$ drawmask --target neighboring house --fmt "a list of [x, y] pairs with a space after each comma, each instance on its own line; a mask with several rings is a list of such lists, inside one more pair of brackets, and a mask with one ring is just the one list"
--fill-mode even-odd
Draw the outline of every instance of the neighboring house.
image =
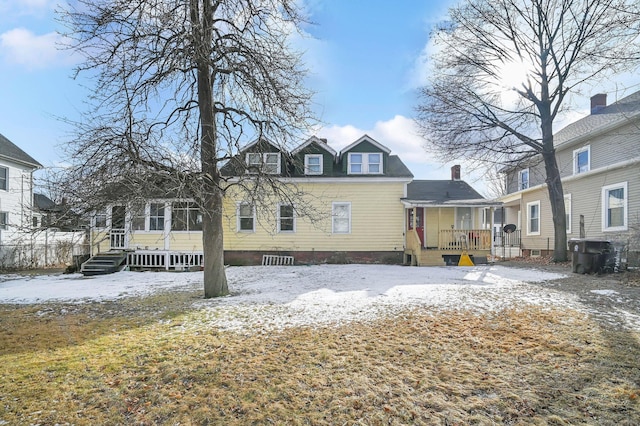
[[32, 225], [34, 230], [53, 229], [68, 232], [78, 231], [86, 229], [88, 225], [81, 217], [70, 208], [64, 199], [60, 204], [56, 203], [44, 194], [34, 193]]
[[40, 163], [5, 137], [0, 134], [0, 245], [14, 244], [19, 240], [23, 239], [25, 232], [31, 230], [32, 216], [33, 185], [34, 187], [33, 175], [34, 171], [43, 167]]
[[[225, 262], [229, 264], [260, 264], [264, 255], [294, 256], [296, 263], [351, 262], [370, 262], [428, 264], [415, 254], [416, 246], [407, 253], [409, 212], [430, 212], [431, 207], [439, 213], [440, 222], [431, 222], [431, 216], [427, 214], [425, 235], [428, 239], [445, 229], [452, 244], [458, 244], [460, 240], [450, 229], [472, 231], [480, 221], [479, 206], [486, 207], [473, 189], [455, 203], [439, 202], [432, 205], [430, 199], [408, 197], [411, 188], [430, 188], [434, 191], [451, 191], [450, 196], [459, 197], [464, 182], [457, 181], [446, 185], [421, 180], [411, 187], [413, 176], [398, 156], [391, 154], [390, 150], [369, 136], [365, 135], [338, 153], [323, 139], [312, 137], [290, 152], [283, 152], [275, 145], [265, 140], [258, 140], [248, 145], [220, 170], [230, 182], [223, 201]], [[126, 206], [113, 206], [93, 217], [92, 253], [105, 252], [111, 249], [136, 251], [127, 256], [131, 267], [179, 268], [202, 264], [202, 216], [192, 199], [152, 198], [135, 214]], [[275, 177], [298, 195], [258, 203], [246, 192], [240, 192], [238, 182], [245, 181], [258, 170]], [[490, 252], [491, 230], [477, 229], [488, 233], [486, 252]], [[462, 199], [474, 198], [479, 202], [465, 204]], [[441, 256], [434, 264], [445, 264]]]
[[[591, 114], [565, 127], [554, 135], [557, 161], [563, 185], [567, 223], [567, 239], [585, 237], [627, 243], [633, 226], [638, 226], [640, 219], [640, 91], [607, 106], [605, 93], [591, 97]], [[526, 256], [552, 254], [554, 245], [554, 230], [543, 162], [537, 157], [526, 167], [512, 168], [505, 170], [507, 194], [499, 199], [504, 203], [505, 222], [515, 225], [521, 232], [522, 253]], [[631, 247], [636, 253], [639, 247]]]
[[440, 265], [444, 261], [448, 264], [457, 264], [462, 251], [466, 250], [473, 259], [486, 258], [493, 254], [494, 226], [494, 211], [501, 203], [485, 199], [469, 185], [460, 179], [461, 172], [459, 164], [452, 167], [450, 180], [415, 180], [407, 186], [407, 195], [401, 200], [405, 207], [406, 231], [405, 262], [414, 265]]

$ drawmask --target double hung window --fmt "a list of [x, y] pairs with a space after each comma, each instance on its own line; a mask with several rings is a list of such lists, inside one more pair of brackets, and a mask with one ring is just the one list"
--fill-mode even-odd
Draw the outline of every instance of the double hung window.
[[323, 169], [322, 154], [306, 154], [305, 157], [305, 175], [320, 175], [323, 173]]
[[574, 174], [584, 173], [590, 170], [590, 146], [587, 146], [573, 151], [574, 157]]
[[253, 205], [249, 203], [242, 202], [237, 204], [237, 230], [240, 232], [255, 232], [255, 210]]
[[278, 205], [278, 232], [295, 232], [295, 209], [293, 205], [283, 204]]
[[279, 174], [281, 165], [280, 162], [281, 157], [279, 153], [247, 153], [246, 162], [249, 173], [255, 173], [260, 172], [270, 174]]
[[540, 201], [534, 201], [536, 202], [527, 203], [527, 235], [540, 235]]
[[202, 215], [194, 202], [172, 202], [171, 229], [175, 231], [202, 231]]
[[347, 202], [333, 202], [332, 205], [332, 232], [336, 234], [346, 234], [351, 233], [351, 203]]
[[602, 217], [602, 224], [603, 231], [627, 231], [627, 205], [628, 203], [627, 182], [617, 184], [609, 185], [602, 188], [602, 204], [603, 208]]

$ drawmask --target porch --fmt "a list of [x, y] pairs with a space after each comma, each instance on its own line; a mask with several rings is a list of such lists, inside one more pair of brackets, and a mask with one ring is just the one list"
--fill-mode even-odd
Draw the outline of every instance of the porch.
[[476, 260], [482, 259], [486, 259], [492, 255], [492, 235], [491, 230], [483, 229], [458, 230], [452, 229], [442, 230], [438, 231], [438, 245], [435, 247], [424, 247], [418, 233], [415, 228], [407, 230], [406, 239], [406, 245], [404, 253], [405, 260], [405, 264], [416, 266], [445, 266], [466, 250], [468, 255]]

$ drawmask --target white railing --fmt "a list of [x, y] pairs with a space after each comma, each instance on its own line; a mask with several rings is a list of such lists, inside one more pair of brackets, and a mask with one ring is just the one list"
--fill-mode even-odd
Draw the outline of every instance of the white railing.
[[128, 266], [133, 268], [154, 269], [176, 270], [187, 269], [193, 267], [202, 267], [204, 260], [204, 254], [200, 252], [191, 252], [187, 253], [167, 251], [157, 251], [137, 251], [128, 253], [127, 262]]
[[126, 248], [125, 230], [121, 229], [112, 229], [110, 232], [110, 249], [121, 250]]

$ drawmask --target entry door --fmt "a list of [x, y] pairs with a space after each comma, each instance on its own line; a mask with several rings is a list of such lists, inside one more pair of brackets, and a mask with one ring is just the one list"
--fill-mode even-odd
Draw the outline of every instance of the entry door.
[[[415, 210], [416, 214], [416, 218], [415, 222], [416, 226], [416, 233], [418, 234], [420, 241], [422, 247], [425, 247], [425, 233], [424, 222], [425, 224], [424, 215], [424, 208], [416, 208]], [[413, 213], [414, 215], [414, 209], [407, 209], [408, 215], [407, 221], [408, 223], [408, 229], [411, 230], [413, 229], [414, 221]]]
[[126, 247], [125, 220], [126, 210], [125, 206], [113, 206], [111, 212], [110, 246], [111, 249], [125, 249]]

